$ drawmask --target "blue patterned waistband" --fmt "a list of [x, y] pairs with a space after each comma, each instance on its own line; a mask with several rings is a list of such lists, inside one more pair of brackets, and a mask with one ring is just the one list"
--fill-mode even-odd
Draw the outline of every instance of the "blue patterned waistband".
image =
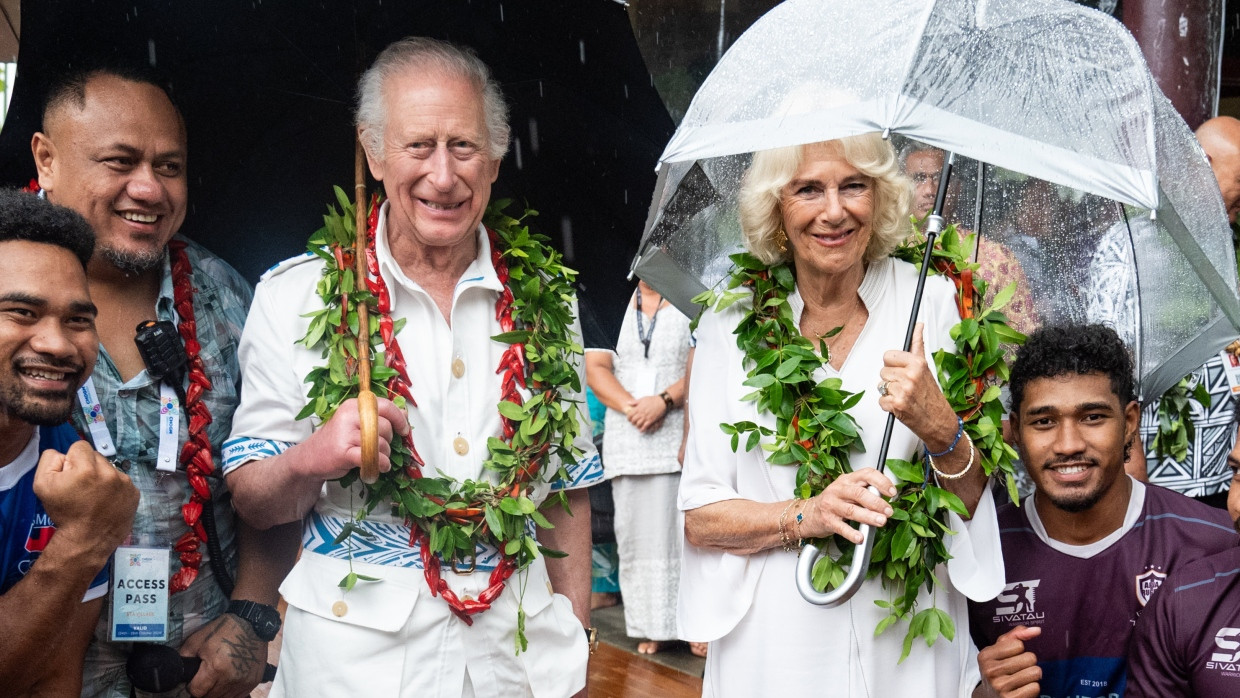
[[[349, 519], [327, 515], [312, 511], [303, 531], [303, 549], [336, 559], [353, 560], [372, 564], [423, 569], [420, 545], [417, 541], [410, 545], [410, 528], [404, 525], [363, 520], [354, 524], [355, 528], [361, 529], [365, 534], [354, 533], [338, 544], [334, 543]], [[480, 543], [475, 548], [474, 569], [478, 571], [492, 571], [502, 558], [499, 549]]]

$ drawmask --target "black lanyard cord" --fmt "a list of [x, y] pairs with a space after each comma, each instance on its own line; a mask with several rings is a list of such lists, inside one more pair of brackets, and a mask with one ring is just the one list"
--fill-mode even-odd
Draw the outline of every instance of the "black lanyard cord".
[[655, 311], [650, 320], [649, 331], [644, 331], [643, 324], [644, 315], [642, 311], [642, 293], [639, 285], [636, 291], [636, 301], [635, 306], [638, 337], [644, 348], [644, 358], [649, 358], [649, 350], [653, 334], [657, 321], [659, 306], [662, 302], [662, 297], [656, 306]]

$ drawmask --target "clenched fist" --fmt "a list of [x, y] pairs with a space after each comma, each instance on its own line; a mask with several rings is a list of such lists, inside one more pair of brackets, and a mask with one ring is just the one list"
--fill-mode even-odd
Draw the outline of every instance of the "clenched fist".
[[55, 537], [71, 539], [73, 543], [104, 559], [129, 535], [140, 494], [127, 476], [94, 450], [88, 442], [80, 441], [71, 446], [66, 454], [50, 450], [44, 452], [39, 460], [33, 484], [35, 494], [56, 526]]

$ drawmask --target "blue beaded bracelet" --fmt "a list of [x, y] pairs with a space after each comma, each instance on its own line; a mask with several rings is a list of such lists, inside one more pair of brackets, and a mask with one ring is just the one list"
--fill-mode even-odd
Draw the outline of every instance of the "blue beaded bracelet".
[[964, 432], [962, 418], [958, 416], [958, 429], [954, 439], [949, 447], [943, 451], [938, 453], [930, 453], [927, 449], [927, 455], [933, 458], [938, 458], [948, 454], [952, 453], [958, 444]]

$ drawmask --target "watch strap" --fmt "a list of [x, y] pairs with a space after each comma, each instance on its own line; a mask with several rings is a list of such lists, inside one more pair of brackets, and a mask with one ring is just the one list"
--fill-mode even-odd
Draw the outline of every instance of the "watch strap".
[[278, 632], [281, 626], [281, 622], [278, 610], [271, 606], [248, 600], [231, 600], [225, 612], [235, 615], [244, 620], [249, 624], [261, 640], [270, 642]]

